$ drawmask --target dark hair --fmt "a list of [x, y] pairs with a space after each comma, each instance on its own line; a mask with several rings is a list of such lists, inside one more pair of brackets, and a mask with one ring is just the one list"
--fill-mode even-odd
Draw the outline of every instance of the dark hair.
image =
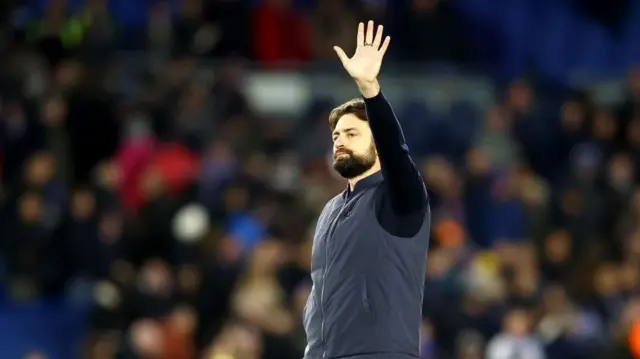
[[360, 98], [354, 98], [335, 108], [331, 112], [329, 116], [329, 122], [330, 130], [332, 131], [336, 128], [337, 123], [344, 115], [351, 114], [355, 115], [359, 119], [363, 121], [367, 121], [366, 110], [364, 100]]

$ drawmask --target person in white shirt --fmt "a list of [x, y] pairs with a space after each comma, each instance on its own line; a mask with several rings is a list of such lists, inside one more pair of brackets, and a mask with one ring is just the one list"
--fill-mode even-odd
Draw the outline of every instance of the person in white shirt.
[[506, 315], [503, 325], [503, 331], [492, 338], [487, 345], [485, 355], [485, 359], [544, 359], [546, 358], [543, 346], [540, 340], [531, 334], [529, 314], [523, 310], [513, 310]]

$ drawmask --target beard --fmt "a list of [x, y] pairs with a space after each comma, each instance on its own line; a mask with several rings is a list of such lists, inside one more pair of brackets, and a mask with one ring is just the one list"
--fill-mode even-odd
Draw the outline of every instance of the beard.
[[342, 150], [338, 153], [348, 155], [344, 158], [340, 158], [335, 155], [334, 156], [333, 168], [345, 179], [351, 179], [360, 176], [374, 166], [376, 159], [376, 153], [375, 148], [372, 144], [366, 155], [355, 155], [351, 150]]

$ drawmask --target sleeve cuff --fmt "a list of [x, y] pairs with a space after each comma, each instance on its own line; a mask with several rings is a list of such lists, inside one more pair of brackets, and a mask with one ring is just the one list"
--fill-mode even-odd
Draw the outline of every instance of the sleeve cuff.
[[380, 91], [376, 96], [369, 98], [365, 98], [363, 95], [362, 97], [365, 103], [365, 105], [377, 106], [379, 104], [387, 102], [382, 91]]

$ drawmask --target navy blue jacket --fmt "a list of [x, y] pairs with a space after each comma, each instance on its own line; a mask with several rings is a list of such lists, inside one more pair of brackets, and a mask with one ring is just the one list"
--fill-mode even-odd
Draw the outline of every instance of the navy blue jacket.
[[387, 100], [381, 94], [365, 100], [367, 115], [378, 153], [382, 170], [357, 182], [352, 192], [348, 189], [328, 202], [318, 220], [313, 244], [311, 270], [313, 285], [304, 313], [304, 323], [308, 342], [304, 359], [328, 359], [345, 358], [372, 359], [383, 358], [388, 359], [419, 358], [421, 312], [427, 251], [430, 227], [430, 214], [427, 192], [422, 177], [410, 157], [401, 128]]

